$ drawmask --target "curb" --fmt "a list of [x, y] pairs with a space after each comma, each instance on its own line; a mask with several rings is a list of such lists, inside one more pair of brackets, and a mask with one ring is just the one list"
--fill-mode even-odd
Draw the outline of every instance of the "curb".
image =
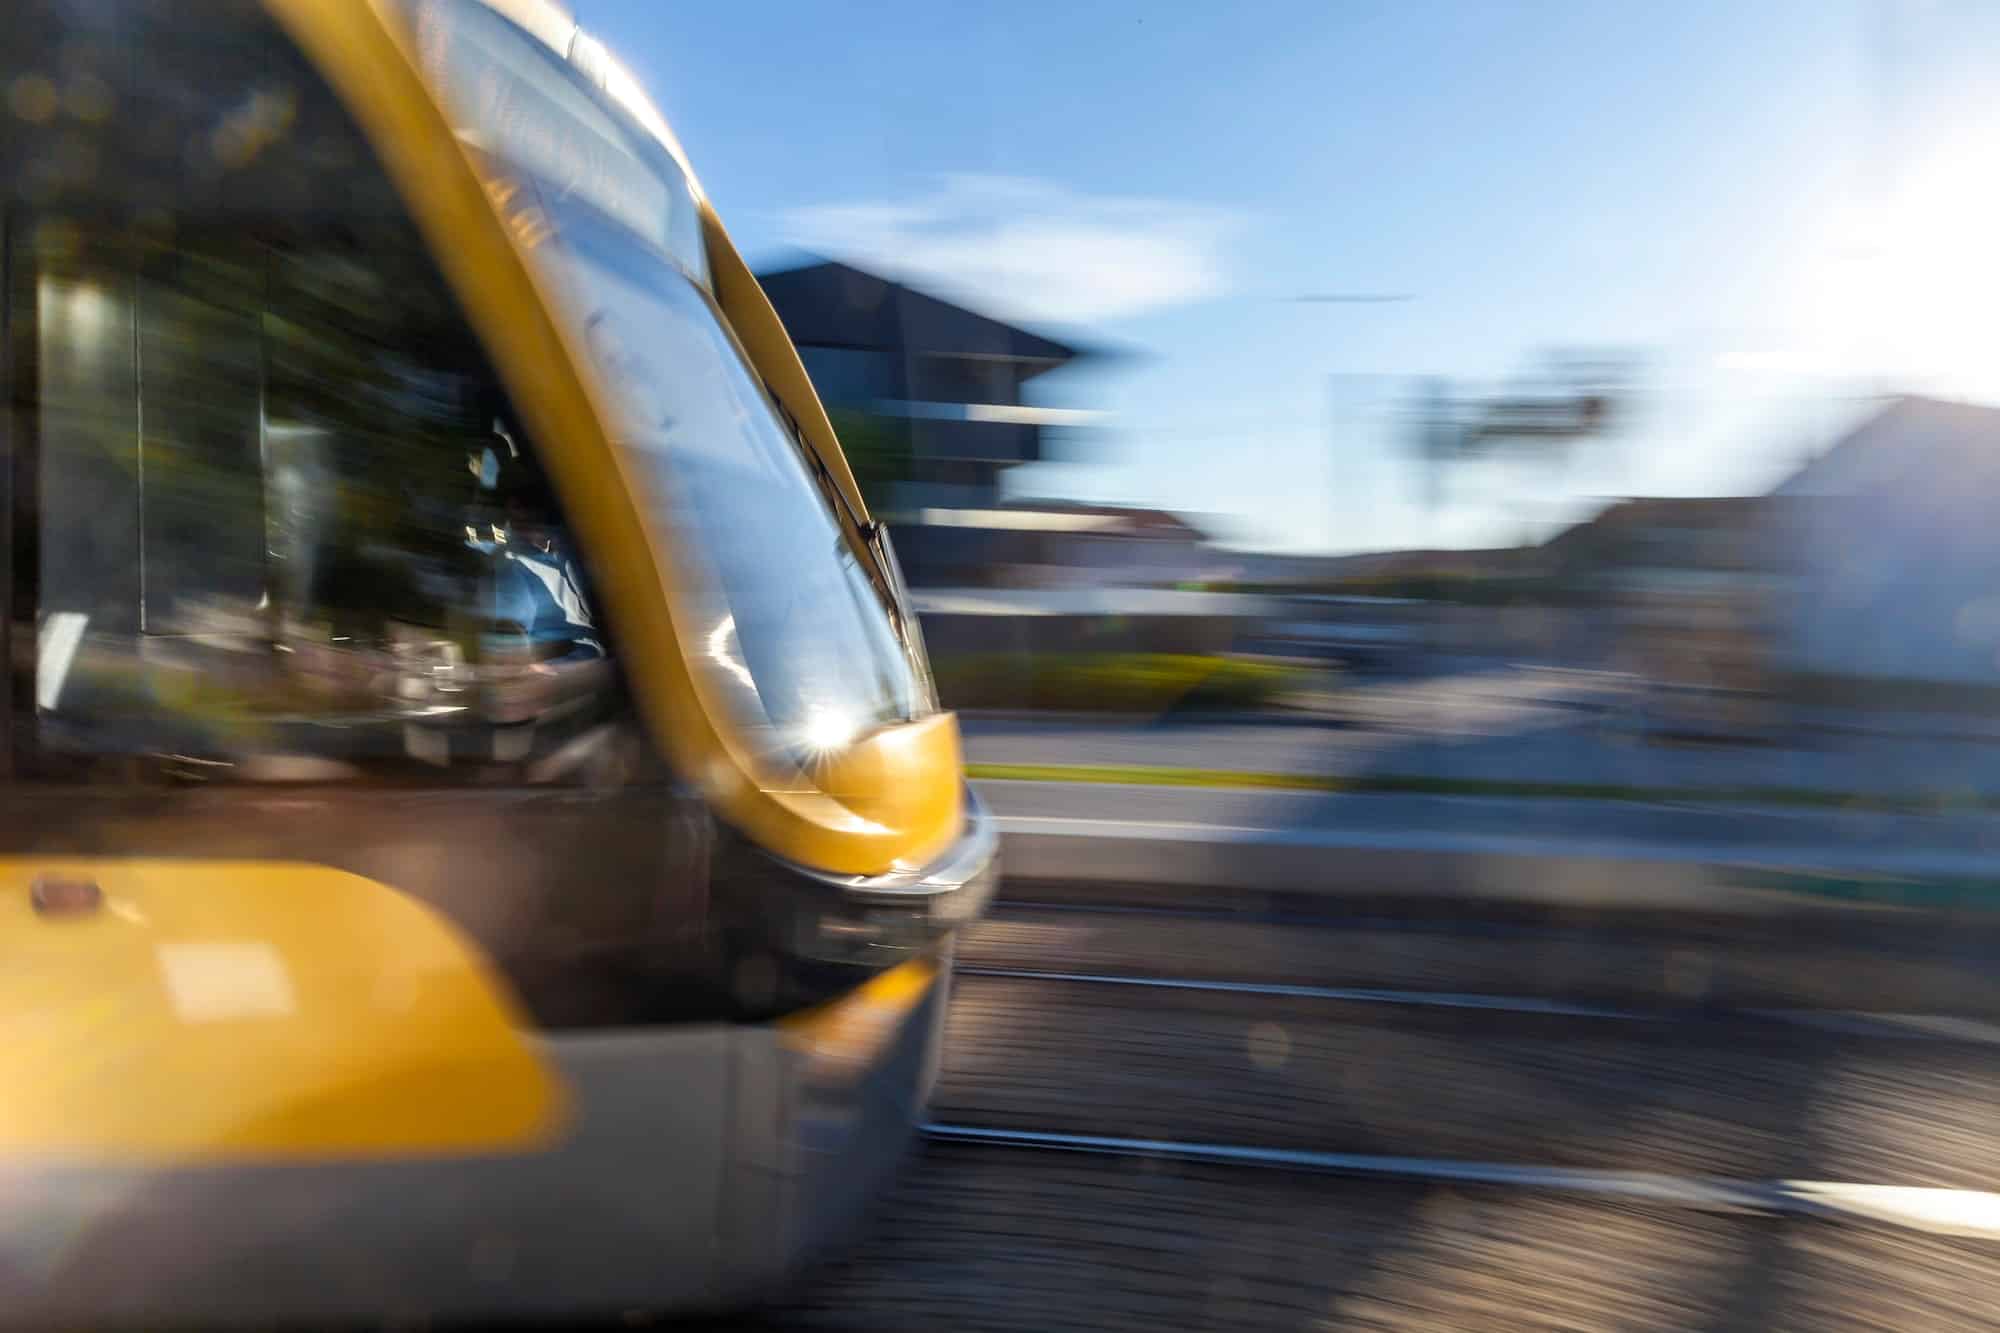
[[1591, 911], [1649, 911], [1759, 917], [1814, 911], [2000, 911], [2000, 870], [1991, 858], [1917, 853], [1884, 855], [1864, 863], [1833, 864], [1802, 847], [1742, 848], [1722, 858], [1667, 847], [1607, 846], [1555, 853], [1490, 840], [1457, 846], [1420, 845], [1348, 831], [1247, 829], [1185, 824], [1109, 824], [1104, 821], [1002, 816], [1002, 862], [1006, 879], [1283, 893], [1340, 898], [1451, 901]]

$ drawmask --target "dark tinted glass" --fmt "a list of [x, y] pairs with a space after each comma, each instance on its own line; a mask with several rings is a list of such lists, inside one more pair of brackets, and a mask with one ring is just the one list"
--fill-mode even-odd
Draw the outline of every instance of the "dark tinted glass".
[[[9, 311], [16, 333], [17, 384], [36, 438], [35, 734], [42, 751], [175, 756], [251, 775], [326, 776], [447, 765], [530, 765], [620, 705], [616, 682], [575, 545], [526, 437], [423, 244], [359, 137], [293, 53], [232, 42], [211, 62], [167, 39], [157, 64], [106, 90], [115, 103], [150, 110], [152, 137], [180, 153], [135, 159], [8, 207]], [[39, 160], [33, 134], [14, 141], [30, 179]], [[190, 173], [210, 178], [206, 197], [187, 188]]]

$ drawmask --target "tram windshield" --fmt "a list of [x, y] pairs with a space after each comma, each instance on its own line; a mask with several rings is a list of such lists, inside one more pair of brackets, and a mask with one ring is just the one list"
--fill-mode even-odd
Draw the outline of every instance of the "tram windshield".
[[408, 6], [422, 63], [459, 135], [535, 229], [529, 253], [556, 298], [557, 313], [589, 355], [610, 401], [611, 429], [677, 562], [692, 571], [696, 649], [749, 725], [768, 727], [777, 747], [809, 760], [840, 748], [876, 727], [914, 718], [925, 706], [915, 669], [867, 572], [868, 555], [847, 541], [834, 506], [837, 498], [814, 477], [812, 462], [714, 307], [692, 185], [671, 151], [556, 53], [482, 4], [454, 0], [421, 0]]

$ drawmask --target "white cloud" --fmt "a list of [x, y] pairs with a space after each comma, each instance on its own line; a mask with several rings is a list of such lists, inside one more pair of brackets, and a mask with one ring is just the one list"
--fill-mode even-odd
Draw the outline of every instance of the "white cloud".
[[1223, 210], [1157, 199], [1090, 195], [1031, 179], [963, 174], [943, 177], [931, 189], [903, 201], [824, 204], [794, 209], [782, 219], [787, 239], [803, 248], [847, 260], [1014, 320], [1089, 323], [1131, 316], [1216, 295], [1227, 287], [1220, 254], [1237, 218]]

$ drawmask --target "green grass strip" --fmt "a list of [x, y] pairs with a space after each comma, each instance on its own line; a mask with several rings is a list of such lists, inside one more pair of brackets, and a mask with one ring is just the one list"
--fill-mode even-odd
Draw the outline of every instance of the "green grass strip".
[[1303, 773], [1261, 772], [1170, 766], [971, 763], [966, 766], [971, 779], [1126, 784], [1176, 787], [1257, 788], [1343, 793], [1393, 793], [1462, 796], [1546, 798], [1632, 802], [1689, 802], [1751, 804], [1929, 814], [2000, 808], [2000, 796], [1963, 792], [1908, 795], [1852, 793], [1806, 788], [1772, 787], [1662, 787], [1601, 783], [1381, 775], [1339, 776]]

